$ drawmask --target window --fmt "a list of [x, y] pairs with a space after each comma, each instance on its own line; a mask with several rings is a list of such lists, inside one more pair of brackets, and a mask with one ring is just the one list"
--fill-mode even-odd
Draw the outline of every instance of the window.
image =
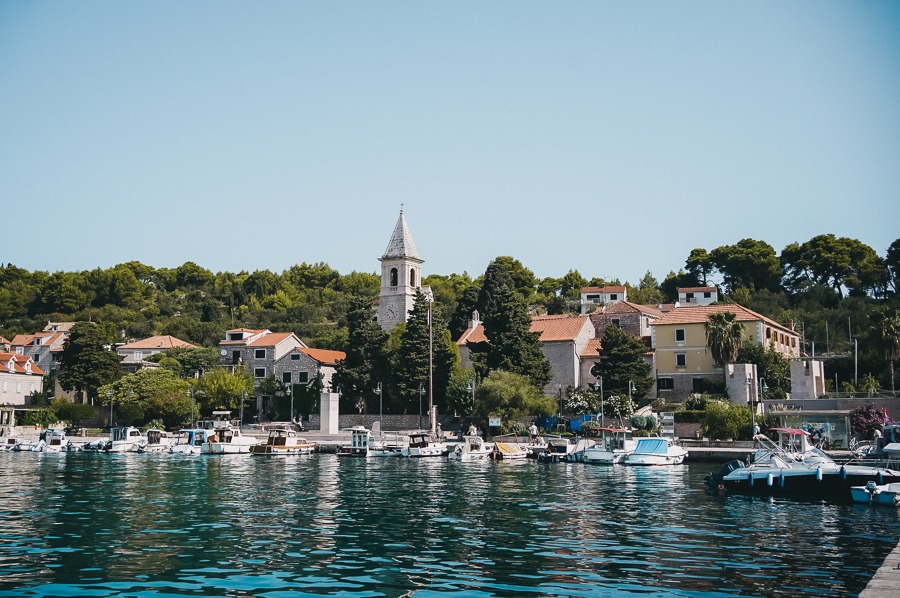
[[398, 286], [398, 271], [395, 267], [390, 270], [390, 277], [389, 286], [394, 287]]
[[676, 342], [684, 342], [686, 337], [685, 330], [686, 329], [676, 329], [675, 332], [675, 338]]
[[620, 324], [620, 319], [616, 318], [612, 319], [611, 320], [611, 324], [616, 326], [617, 327], [621, 327]]
[[300, 354], [298, 353], [295, 353], [291, 354], [291, 360], [294, 361], [299, 361], [300, 359]]
[[766, 328], [765, 331], [765, 338], [767, 339], [771, 339], [771, 334], [772, 332], [770, 328]]
[[617, 294], [613, 293], [614, 294], [610, 294], [610, 300], [613, 301], [617, 300]]
[[417, 286], [416, 281], [416, 273], [414, 269], [410, 269], [409, 274], [409, 281], [410, 286], [415, 287]]
[[291, 384], [291, 372], [283, 372], [282, 378], [282, 382], [286, 384]]
[[141, 361], [143, 358], [143, 352], [141, 351], [135, 351], [134, 354], [134, 360], [137, 361]]
[[309, 372], [302, 371], [304, 372], [298, 372], [298, 378], [297, 383], [302, 384], [308, 383], [309, 379]]
[[694, 299], [694, 294], [693, 292], [689, 292], [685, 294], [686, 300], [689, 302]]
[[704, 292], [704, 298], [711, 298], [711, 292]]
[[255, 368], [254, 371], [254, 377], [257, 378], [265, 378], [266, 376], [266, 369], [264, 368]]
[[256, 349], [254, 355], [256, 360], [257, 359], [265, 359], [266, 357], [266, 350], [264, 349]]
[[674, 382], [673, 378], [667, 377], [658, 378], [657, 385], [658, 390], [674, 390]]
[[676, 356], [676, 366], [679, 367], [686, 367], [686, 354], [684, 353], [677, 353]]
[[703, 393], [708, 391], [709, 385], [707, 380], [703, 378], [692, 378], [692, 393]]

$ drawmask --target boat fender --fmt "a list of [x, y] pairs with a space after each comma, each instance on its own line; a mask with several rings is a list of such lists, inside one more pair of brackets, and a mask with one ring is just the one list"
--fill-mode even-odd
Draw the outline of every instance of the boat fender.
[[773, 473], [769, 473], [767, 477], [767, 485], [771, 488], [774, 484], [774, 475]]
[[754, 485], [754, 478], [752, 472], [750, 472], [748, 477], [749, 485], [752, 488]]
[[845, 480], [846, 480], [847, 475], [846, 471], [845, 466], [842, 465], [840, 470], [842, 479]]
[[882, 485], [884, 483], [883, 480], [883, 476], [881, 471], [878, 471], [877, 474], [877, 479], [878, 485]]
[[823, 480], [823, 472], [821, 467], [817, 467], [816, 472], [816, 478], [819, 482]]
[[784, 488], [785, 482], [785, 476], [783, 472], [783, 470], [780, 474], [779, 479], [779, 486], [782, 488]]

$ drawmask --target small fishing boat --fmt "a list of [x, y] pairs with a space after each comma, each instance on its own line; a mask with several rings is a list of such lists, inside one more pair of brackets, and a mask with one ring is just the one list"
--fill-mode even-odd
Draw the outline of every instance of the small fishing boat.
[[428, 432], [419, 432], [410, 434], [408, 444], [405, 448], [401, 449], [401, 455], [405, 457], [443, 457], [448, 451], [447, 446], [441, 441], [437, 439]]
[[463, 441], [456, 446], [454, 450], [450, 451], [448, 455], [450, 459], [462, 461], [470, 461], [485, 460], [489, 459], [494, 447], [491, 443], [486, 443], [480, 436], [463, 436]]
[[585, 450], [583, 461], [587, 463], [606, 465], [618, 464], [623, 463], [626, 457], [633, 452], [638, 442], [632, 438], [629, 430], [617, 428], [601, 428], [601, 441], [594, 446]]
[[172, 454], [191, 455], [198, 455], [204, 452], [204, 447], [208, 446], [208, 441], [212, 434], [212, 431], [204, 428], [195, 428], [191, 429], [181, 429], [175, 439], [175, 442], [169, 446], [168, 452]]
[[640, 466], [677, 465], [683, 463], [688, 451], [676, 443], [673, 439], [660, 437], [643, 437], [638, 439], [634, 451], [630, 454], [626, 455], [622, 461], [625, 465]]
[[204, 447], [204, 452], [211, 454], [248, 454], [253, 446], [259, 445], [259, 441], [256, 437], [248, 436], [244, 436], [239, 428], [229, 427], [225, 428], [220, 427], [213, 430], [214, 434], [208, 437], [206, 445]]
[[547, 439], [547, 444], [546, 449], [538, 453], [537, 457], [539, 461], [546, 461], [556, 463], [565, 460], [567, 456], [575, 451], [575, 443], [568, 438], [558, 437], [551, 437]]
[[401, 456], [404, 445], [399, 437], [394, 437], [393, 442], [389, 442], [382, 439], [376, 440], [372, 435], [371, 431], [361, 426], [357, 426], [350, 429], [351, 433], [351, 440], [350, 444], [341, 446], [338, 450], [337, 456], [370, 457], [397, 457]]
[[0, 451], [13, 451], [17, 445], [22, 441], [16, 438], [7, 438], [3, 444], [0, 444]]
[[894, 483], [879, 485], [874, 481], [870, 481], [864, 486], [854, 486], [850, 488], [852, 498], [854, 502], [876, 505], [882, 505], [896, 507], [900, 507], [900, 483]]
[[140, 444], [146, 442], [146, 437], [142, 434], [138, 428], [131, 426], [117, 426], [110, 429], [110, 439], [101, 450], [114, 453], [125, 452], [136, 452]]
[[138, 445], [137, 452], [145, 453], [168, 452], [171, 445], [174, 444], [174, 441], [165, 430], [150, 428], [145, 432], [146, 440]]
[[575, 462], [579, 463], [584, 462], [585, 451], [596, 446], [596, 442], [592, 439], [582, 438], [575, 443], [575, 448], [565, 456], [565, 460], [568, 462]]
[[309, 441], [305, 438], [298, 436], [294, 430], [286, 429], [273, 429], [269, 433], [266, 443], [262, 444], [258, 444], [250, 448], [250, 454], [255, 455], [264, 456], [309, 454], [315, 451], [317, 443]]
[[61, 452], [68, 451], [71, 444], [64, 430], [56, 429], [47, 429], [42, 433], [38, 444], [41, 448], [36, 448], [32, 450], [40, 450], [46, 452]]
[[503, 460], [507, 461], [514, 460], [525, 460], [528, 456], [528, 449], [523, 445], [515, 443], [505, 442], [494, 442], [494, 448], [493, 457], [499, 460]]

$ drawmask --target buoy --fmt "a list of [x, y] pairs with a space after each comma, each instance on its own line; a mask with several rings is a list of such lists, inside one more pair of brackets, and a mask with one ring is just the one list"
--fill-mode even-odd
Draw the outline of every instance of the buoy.
[[846, 470], [844, 466], [841, 466], [840, 472], [841, 470], [841, 476], [843, 480], [846, 480], [847, 474], [846, 475]]
[[773, 473], [769, 473], [767, 477], [767, 483], [770, 488], [774, 485], [774, 475]]
[[752, 488], [754, 485], [754, 478], [751, 471], [751, 473], [749, 475], [749, 486]]

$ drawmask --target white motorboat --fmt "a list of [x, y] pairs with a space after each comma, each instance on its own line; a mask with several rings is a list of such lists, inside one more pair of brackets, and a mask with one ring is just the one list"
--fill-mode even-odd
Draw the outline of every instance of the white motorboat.
[[568, 438], [560, 437], [549, 437], [545, 449], [537, 454], [537, 458], [542, 461], [557, 462], [566, 460], [567, 455], [575, 451], [575, 443]]
[[137, 452], [139, 445], [146, 442], [146, 437], [142, 434], [138, 428], [131, 426], [117, 426], [110, 429], [110, 439], [102, 449], [105, 452], [112, 452], [116, 453], [123, 452]]
[[882, 505], [896, 507], [900, 507], [900, 483], [892, 483], [879, 485], [874, 481], [870, 481], [864, 486], [854, 486], [850, 488], [852, 498], [854, 502], [876, 505]]
[[376, 440], [372, 435], [371, 431], [361, 426], [350, 428], [351, 436], [351, 440], [350, 444], [341, 446], [337, 453], [338, 456], [371, 457], [399, 457], [406, 445], [402, 442], [401, 437], [394, 437], [392, 441], [387, 441], [383, 439]]
[[242, 435], [240, 428], [229, 427], [225, 428], [221, 427], [214, 430], [214, 434], [208, 438], [203, 452], [211, 454], [249, 454], [252, 447], [259, 444], [259, 440], [255, 437]]
[[168, 452], [170, 447], [174, 444], [174, 439], [164, 430], [154, 428], [150, 428], [145, 432], [146, 441], [139, 444], [137, 450], [142, 453], [159, 452]]
[[[810, 499], [834, 499], [845, 501], [853, 498], [852, 487], [866, 487], [872, 481], [877, 486], [900, 483], [900, 471], [897, 464], [890, 458], [884, 461], [866, 460], [837, 464], [827, 454], [809, 444], [809, 433], [802, 429], [788, 428], [773, 428], [779, 435], [778, 441], [774, 442], [764, 435], [756, 435], [757, 449], [750, 464], [734, 461], [725, 464], [718, 473], [708, 476], [707, 485], [720, 493], [755, 494], [782, 496], [795, 496]], [[900, 454], [900, 442], [895, 453], [889, 444], [883, 448], [888, 455]]]
[[596, 446], [596, 442], [591, 439], [583, 438], [576, 441], [574, 449], [565, 456], [565, 460], [568, 462], [584, 462], [584, 457], [587, 450]]
[[585, 449], [583, 462], [606, 465], [623, 463], [626, 457], [632, 453], [636, 447], [637, 441], [633, 439], [629, 430], [617, 428], [601, 428], [601, 441], [593, 447]]
[[202, 453], [204, 449], [208, 444], [208, 440], [212, 435], [212, 431], [201, 428], [194, 428], [192, 429], [181, 429], [173, 444], [169, 446], [168, 452], [172, 454], [193, 455], [198, 455]]
[[250, 454], [264, 456], [309, 454], [315, 451], [317, 443], [309, 441], [305, 438], [298, 436], [294, 430], [286, 429], [273, 429], [269, 433], [266, 443], [253, 446], [250, 449]]
[[495, 442], [493, 455], [496, 459], [505, 461], [516, 460], [523, 460], [527, 458], [529, 453], [527, 447], [518, 443], [502, 442]]
[[67, 438], [64, 430], [56, 429], [47, 429], [42, 433], [38, 445], [42, 448], [36, 448], [32, 450], [40, 450], [46, 452], [61, 452], [68, 451], [70, 446], [70, 440]]
[[676, 443], [672, 438], [655, 437], [643, 437], [638, 439], [634, 451], [624, 457], [622, 462], [626, 465], [641, 466], [676, 465], [683, 463], [688, 451]]
[[480, 436], [463, 436], [463, 441], [456, 446], [448, 455], [450, 459], [462, 461], [470, 461], [485, 460], [489, 459], [494, 448], [491, 443], [486, 443]]
[[441, 457], [446, 454], [448, 450], [445, 444], [427, 432], [420, 432], [410, 434], [408, 446], [401, 450], [401, 455], [405, 457]]

